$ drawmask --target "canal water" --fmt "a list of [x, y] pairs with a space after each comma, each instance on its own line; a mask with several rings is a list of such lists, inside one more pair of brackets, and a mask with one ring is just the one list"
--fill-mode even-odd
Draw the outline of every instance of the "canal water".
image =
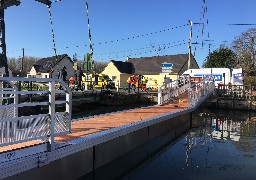
[[158, 103], [151, 101], [153, 102], [145, 102], [128, 104], [124, 105], [112, 106], [101, 105], [93, 104], [83, 104], [78, 107], [73, 107], [72, 118], [73, 119], [79, 118], [86, 117], [103, 114], [120, 111], [132, 109], [144, 107], [156, 105]]
[[150, 157], [138, 167], [127, 174], [123, 179], [130, 180], [139, 180], [143, 179], [152, 180], [166, 180], [172, 179], [183, 180], [205, 179], [209, 180], [213, 179], [234, 180], [238, 179], [255, 180], [256, 178], [256, 114], [252, 113], [235, 111], [213, 111], [204, 109], [200, 112], [196, 118], [193, 119], [193, 128], [174, 142], [171, 143], [154, 155]]

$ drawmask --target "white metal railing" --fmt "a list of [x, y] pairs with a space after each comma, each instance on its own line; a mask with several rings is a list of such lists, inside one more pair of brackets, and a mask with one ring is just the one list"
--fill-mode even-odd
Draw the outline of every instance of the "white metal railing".
[[158, 105], [161, 105], [165, 103], [166, 102], [168, 102], [171, 98], [176, 97], [180, 94], [184, 93], [190, 86], [190, 77], [188, 76], [183, 76], [179, 78], [178, 79], [167, 84], [164, 84], [158, 88]]
[[[40, 139], [50, 143], [51, 150], [55, 149], [54, 148], [54, 137], [58, 135], [70, 133], [71, 129], [72, 95], [70, 88], [61, 80], [57, 79], [35, 78], [22, 78], [0, 77], [0, 143], [0, 147], [36, 139]], [[48, 106], [48, 113], [42, 114], [36, 113], [38, 112], [33, 112], [34, 115], [26, 115], [22, 116], [21, 110], [25, 108], [33, 108], [37, 106], [43, 107]], [[24, 95], [32, 96], [36, 97], [45, 96], [44, 100], [36, 101], [24, 102], [20, 101], [22, 96], [24, 100]], [[16, 85], [21, 85], [22, 82], [31, 83], [31, 90], [18, 90], [18, 86], [17, 88]], [[44, 90], [33, 90], [32, 88], [33, 82], [38, 84], [39, 83], [45, 83]], [[65, 110], [61, 112], [57, 112], [55, 108], [55, 104], [62, 104], [65, 106]], [[64, 99], [56, 101], [56, 94], [63, 94]], [[56, 86], [57, 84], [61, 86], [63, 90], [56, 90]]]
[[202, 79], [201, 81], [194, 84], [187, 90], [189, 91], [188, 95], [190, 107], [194, 107], [196, 106], [198, 101], [202, 98], [206, 97], [207, 95], [215, 90], [215, 86], [214, 79], [211, 77], [207, 77], [209, 78]]
[[191, 85], [189, 76], [183, 76], [178, 79], [168, 84], [165, 84], [159, 87], [158, 92], [158, 105], [161, 105], [169, 101], [171, 98], [176, 97], [180, 94], [184, 93], [187, 89], [189, 91], [188, 96], [190, 107], [194, 107], [199, 99], [206, 96], [210, 91], [211, 93], [214, 89], [215, 91], [214, 79], [210, 77], [201, 80], [201, 81]]

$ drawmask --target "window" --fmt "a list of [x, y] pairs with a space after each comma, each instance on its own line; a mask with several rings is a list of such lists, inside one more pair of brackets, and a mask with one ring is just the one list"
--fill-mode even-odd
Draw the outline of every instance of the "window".
[[112, 76], [112, 80], [115, 81], [117, 80], [117, 76]]

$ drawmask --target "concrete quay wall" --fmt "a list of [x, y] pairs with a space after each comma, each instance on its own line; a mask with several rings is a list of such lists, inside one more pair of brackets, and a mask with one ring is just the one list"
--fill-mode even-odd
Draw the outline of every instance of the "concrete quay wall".
[[188, 110], [177, 114], [175, 117], [171, 116], [165, 120], [148, 126], [112, 139], [102, 143], [94, 145], [90, 147], [51, 162], [43, 166], [31, 169], [8, 178], [9, 179], [31, 179], [31, 178], [39, 180], [52, 179], [77, 179], [83, 176], [83, 179], [113, 179], [124, 176], [128, 169], [132, 168], [152, 153], [156, 152], [166, 144], [183, 134], [190, 129], [192, 114], [192, 110]]

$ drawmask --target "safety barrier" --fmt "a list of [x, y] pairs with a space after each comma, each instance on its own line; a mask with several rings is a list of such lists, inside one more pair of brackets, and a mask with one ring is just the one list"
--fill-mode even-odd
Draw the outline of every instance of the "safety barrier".
[[250, 85], [249, 86], [243, 85], [236, 85], [228, 84], [230, 85], [219, 84], [217, 90], [217, 97], [218, 99], [235, 100], [235, 99], [240, 100], [255, 100], [256, 94], [256, 89], [254, 86]]
[[[54, 136], [65, 134], [69, 133], [71, 129], [72, 95], [69, 87], [62, 80], [56, 79], [34, 78], [22, 78], [0, 77], [0, 147], [3, 146], [19, 143], [31, 140], [39, 139], [50, 143], [50, 150], [54, 150]], [[25, 111], [39, 106], [40, 107], [48, 107], [48, 113], [44, 114], [39, 114], [35, 111], [33, 111], [33, 115], [25, 116], [27, 115], [22, 115], [22, 110]], [[23, 95], [34, 96], [42, 96], [47, 97], [46, 100], [39, 102], [24, 102], [22, 103], [20, 99]], [[44, 90], [33, 90], [32, 86], [33, 82], [38, 84], [39, 83], [45, 83]], [[60, 104], [64, 104], [66, 108], [64, 112], [56, 112], [55, 106]], [[21, 83], [26, 83], [31, 84], [31, 89], [27, 90], [21, 90]], [[56, 101], [56, 94], [65, 94], [65, 99]], [[61, 88], [63, 90], [57, 90], [56, 87], [57, 83]]]
[[169, 101], [171, 98], [176, 97], [180, 94], [184, 93], [190, 86], [190, 77], [188, 76], [183, 76], [179, 78], [178, 79], [167, 84], [164, 84], [158, 88], [158, 105], [161, 105]]
[[188, 92], [188, 96], [190, 107], [194, 107], [196, 106], [198, 101], [202, 98], [203, 98], [215, 90], [215, 84], [213, 78], [205, 78], [189, 87]]

